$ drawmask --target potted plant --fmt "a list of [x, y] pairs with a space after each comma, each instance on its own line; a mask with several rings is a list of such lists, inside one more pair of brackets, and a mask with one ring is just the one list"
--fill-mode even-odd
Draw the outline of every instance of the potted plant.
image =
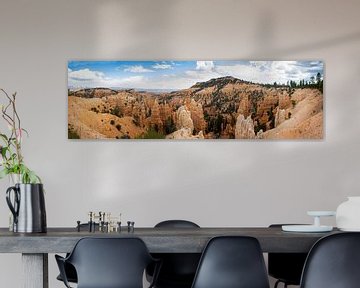
[[7, 189], [6, 196], [6, 200], [13, 216], [13, 223], [11, 228], [15, 232], [46, 232], [46, 221], [45, 202], [43, 188], [40, 177], [37, 175], [25, 165], [21, 150], [22, 140], [24, 135], [28, 135], [28, 133], [21, 125], [21, 121], [16, 106], [16, 93], [10, 95], [4, 90], [0, 88], [0, 92], [5, 96], [6, 104], [0, 104], [1, 115], [9, 129], [8, 134], [0, 132], [0, 179], [8, 175], [12, 178], [13, 185]]
[[28, 135], [28, 133], [25, 129], [21, 127], [21, 121], [16, 108], [16, 92], [10, 96], [7, 92], [0, 88], [1, 92], [6, 96], [7, 102], [4, 106], [0, 104], [2, 118], [4, 119], [9, 129], [8, 136], [4, 133], [0, 133], [1, 142], [0, 145], [0, 164], [2, 168], [0, 172], [0, 180], [9, 174], [14, 183], [41, 183], [41, 179], [31, 170], [25, 165], [21, 150], [23, 135]]

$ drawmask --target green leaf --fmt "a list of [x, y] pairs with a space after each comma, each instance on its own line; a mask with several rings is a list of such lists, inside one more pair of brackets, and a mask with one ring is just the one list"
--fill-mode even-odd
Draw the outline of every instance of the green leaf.
[[32, 171], [31, 170], [28, 174], [30, 182], [30, 183], [34, 184], [38, 183], [42, 183], [41, 182], [38, 176]]
[[1, 154], [3, 158], [6, 158], [6, 152], [8, 151], [8, 147], [2, 147], [1, 150]]
[[3, 142], [7, 142], [8, 141], [8, 137], [4, 134], [0, 133], [0, 137], [5, 141]]
[[41, 181], [40, 177], [37, 176], [34, 171], [31, 170], [26, 166], [22, 163], [20, 163], [18, 169], [19, 167], [20, 173], [22, 176], [22, 182], [25, 183], [29, 183], [34, 184], [41, 183]]
[[17, 174], [21, 174], [21, 170], [18, 164], [15, 164], [10, 167], [9, 168], [9, 172], [12, 173]]
[[17, 154], [15, 153], [13, 153], [10, 158], [14, 160], [15, 159], [17, 158]]
[[27, 136], [28, 138], [29, 136], [29, 134], [27, 130], [23, 128], [20, 129], [25, 132]]

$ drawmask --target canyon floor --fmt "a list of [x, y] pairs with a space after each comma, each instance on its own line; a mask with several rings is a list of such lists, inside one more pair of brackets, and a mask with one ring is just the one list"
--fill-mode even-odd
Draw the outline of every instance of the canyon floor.
[[69, 90], [68, 97], [68, 138], [73, 139], [323, 139], [323, 95], [320, 90], [313, 87], [301, 87], [293, 88], [286, 86], [263, 85], [252, 83], [228, 76], [198, 83], [187, 89], [164, 93], [153, 93], [131, 89], [119, 90], [104, 88], [92, 88], [73, 90]]

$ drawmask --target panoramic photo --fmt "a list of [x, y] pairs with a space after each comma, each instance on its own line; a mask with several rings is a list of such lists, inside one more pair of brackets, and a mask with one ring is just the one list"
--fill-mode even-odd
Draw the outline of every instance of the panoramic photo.
[[322, 61], [68, 61], [68, 139], [287, 139], [322, 139], [324, 134], [323, 127], [323, 97], [324, 65]]

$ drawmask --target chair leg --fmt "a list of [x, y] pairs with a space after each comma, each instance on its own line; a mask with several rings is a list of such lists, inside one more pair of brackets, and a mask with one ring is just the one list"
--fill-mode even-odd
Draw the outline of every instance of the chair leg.
[[287, 288], [288, 287], [287, 283], [280, 280], [277, 280], [274, 285], [274, 288], [277, 288], [279, 284], [280, 283], [284, 283], [284, 286], [282, 287]]

